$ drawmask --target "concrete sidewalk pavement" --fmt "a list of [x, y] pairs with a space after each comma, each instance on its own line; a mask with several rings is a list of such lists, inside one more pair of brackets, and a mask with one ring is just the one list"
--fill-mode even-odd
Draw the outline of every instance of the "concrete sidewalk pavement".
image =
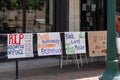
[[[58, 63], [59, 61], [58, 59], [50, 58], [44, 58], [42, 59], [37, 59], [31, 60], [19, 61], [19, 80], [99, 80], [98, 77], [103, 73], [105, 65], [103, 64], [98, 63], [94, 63], [84, 64], [84, 66], [79, 69], [77, 68], [75, 64], [71, 64], [71, 63], [66, 65], [66, 64], [63, 65], [63, 69], [60, 69], [60, 67]], [[1, 67], [0, 65], [0, 80], [15, 80], [15, 62], [3, 62], [5, 63], [0, 63]]]

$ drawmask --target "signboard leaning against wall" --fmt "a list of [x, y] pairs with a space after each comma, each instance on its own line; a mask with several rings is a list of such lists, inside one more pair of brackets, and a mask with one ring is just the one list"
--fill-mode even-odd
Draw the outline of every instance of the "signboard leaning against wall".
[[88, 42], [89, 52], [89, 56], [92, 57], [105, 56], [106, 56], [107, 46], [107, 31], [89, 31], [88, 34]]
[[31, 33], [27, 34], [29, 33], [24, 34], [20, 33], [22, 34], [8, 34], [7, 37], [7, 42], [8, 46], [7, 44], [7, 50], [8, 58], [22, 58], [33, 57], [34, 56], [33, 53], [33, 35]]
[[37, 33], [37, 42], [38, 56], [42, 56], [55, 55], [61, 55], [62, 54], [61, 41], [60, 37], [60, 33], [56, 33], [58, 32], [54, 33]]

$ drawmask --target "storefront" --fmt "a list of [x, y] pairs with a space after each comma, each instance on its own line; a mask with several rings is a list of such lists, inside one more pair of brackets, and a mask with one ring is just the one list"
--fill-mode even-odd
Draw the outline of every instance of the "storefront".
[[[84, 56], [87, 53], [94, 53], [88, 56], [91, 57], [97, 57], [102, 56], [103, 58], [103, 54], [107, 54], [107, 69], [105, 74], [111, 73], [110, 74], [110, 75], [115, 73], [115, 75], [118, 75], [118, 68], [117, 70], [118, 64], [117, 66], [118, 61], [116, 55], [116, 45], [115, 26], [115, 14], [116, 9], [115, 5], [116, 1], [112, 0], [60, 0], [46, 0], [46, 3], [44, 0], [43, 3], [42, 12], [41, 12], [37, 10], [33, 10], [29, 9], [28, 4], [26, 6], [24, 2], [23, 1], [22, 8], [24, 10], [16, 10], [14, 14], [16, 14], [16, 16], [12, 14], [12, 19], [14, 16], [13, 22], [15, 27], [15, 32], [11, 31], [10, 33], [9, 31], [9, 27], [12, 28], [12, 26], [5, 24], [4, 24], [3, 28], [6, 28], [2, 31], [7, 30], [7, 32], [3, 33], [1, 39], [3, 39], [2, 41], [1, 46], [2, 46], [1, 51], [4, 49], [7, 50], [0, 53], [6, 52], [5, 53], [7, 52], [7, 56], [3, 55], [9, 59], [16, 59], [16, 80], [18, 79], [18, 59], [16, 58], [34, 58], [38, 57], [56, 55], [60, 55], [63, 60], [63, 52], [67, 54], [67, 55], [71, 55], [75, 54], [77, 60], [77, 54], [80, 54], [85, 53]], [[21, 23], [22, 20], [22, 26], [20, 22], [20, 27], [22, 28], [20, 33], [16, 31], [16, 30], [18, 26], [18, 19]], [[11, 17], [9, 20], [7, 16], [7, 20], [6, 23], [11, 23]], [[89, 47], [89, 49], [91, 45], [93, 47], [89, 50], [85, 48]], [[104, 80], [104, 78], [106, 78], [104, 76], [99, 79]], [[38, 30], [42, 30], [42, 28], [45, 28], [44, 31], [40, 31]], [[107, 76], [109, 78], [105, 80], [110, 80], [113, 78], [109, 79], [110, 76]], [[47, 30], [51, 33], [47, 33], [46, 29]], [[3, 40], [4, 36], [5, 35], [7, 36]], [[34, 26], [33, 22], [35, 21], [35, 26]], [[79, 69], [79, 64], [77, 61], [78, 67]], [[35, 31], [35, 27], [37, 30], [39, 31]], [[86, 32], [87, 34], [89, 36], [86, 36]], [[36, 6], [34, 5], [33, 9]], [[26, 32], [30, 32], [31, 33], [26, 33]], [[52, 33], [52, 32], [56, 32], [57, 33]], [[114, 77], [118, 80], [120, 80], [116, 78], [117, 77]], [[32, 22], [31, 24], [28, 22]], [[101, 42], [103, 43], [99, 43], [99, 41]], [[62, 63], [62, 60], [61, 61], [60, 63]], [[29, 23], [29, 25], [26, 24]], [[39, 7], [38, 5], [37, 8]], [[21, 14], [22, 11], [22, 16]], [[19, 15], [17, 14], [20, 13]], [[9, 34], [12, 33], [14, 34]], [[63, 36], [61, 35], [64, 34]], [[63, 40], [64, 37], [64, 42]]]
[[[61, 31], [59, 32], [67, 31], [91, 31], [106, 30], [106, 21], [105, 23], [106, 15], [106, 0], [52, 0], [53, 2], [53, 3], [52, 5], [50, 1], [49, 8], [49, 23], [50, 25], [52, 20], [53, 22], [51, 23], [55, 26], [52, 27], [54, 27], [54, 31]], [[52, 15], [53, 14], [55, 15]]]
[[[34, 10], [32, 10], [30, 6], [29, 8], [27, 4], [26, 19], [26, 23], [22, 22], [23, 20], [22, 16], [23, 14], [21, 10], [20, 9], [12, 12], [11, 10], [11, 13], [8, 9], [7, 14], [7, 20], [9, 21], [7, 21], [10, 25], [11, 26], [16, 26], [16, 24], [20, 28], [24, 26], [26, 26], [26, 28], [22, 28], [22, 29], [21, 33], [22, 31], [26, 32], [36, 32], [40, 31], [45, 32], [45, 31], [56, 32], [73, 31], [95, 31], [106, 30], [106, 0], [54, 0], [48, 1], [50, 0], [44, 0], [44, 6], [42, 6], [42, 10], [39, 11], [38, 8], [39, 5], [40, 7], [40, 4], [36, 4], [36, 9]], [[17, 14], [17, 11], [19, 15], [17, 20], [15, 25], [11, 23], [15, 22], [15, 16]], [[120, 1], [118, 0], [117, 1], [117, 10], [119, 7]], [[43, 30], [38, 26], [45, 26], [45, 29]], [[21, 8], [22, 8], [22, 6], [18, 6]], [[16, 14], [14, 15], [10, 15], [12, 14]], [[25, 31], [23, 29], [27, 29]], [[24, 25], [21, 24], [24, 23]], [[32, 25], [35, 24], [37, 25]]]

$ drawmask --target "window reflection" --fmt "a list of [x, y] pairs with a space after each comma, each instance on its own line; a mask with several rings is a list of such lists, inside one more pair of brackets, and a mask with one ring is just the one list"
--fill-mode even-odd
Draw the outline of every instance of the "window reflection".
[[[23, 27], [22, 22], [23, 18], [22, 20], [23, 12], [22, 14], [23, 3], [21, 1], [23, 0], [0, 0], [0, 28], [3, 33], [8, 33], [23, 32]], [[46, 30], [45, 20], [46, 10], [46, 4], [45, 0], [26, 0], [26, 32], [42, 32]]]

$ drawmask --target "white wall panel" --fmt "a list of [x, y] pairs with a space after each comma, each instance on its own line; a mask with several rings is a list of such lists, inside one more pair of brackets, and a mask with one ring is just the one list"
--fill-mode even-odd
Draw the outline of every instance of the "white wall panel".
[[69, 31], [80, 31], [80, 0], [69, 0]]

